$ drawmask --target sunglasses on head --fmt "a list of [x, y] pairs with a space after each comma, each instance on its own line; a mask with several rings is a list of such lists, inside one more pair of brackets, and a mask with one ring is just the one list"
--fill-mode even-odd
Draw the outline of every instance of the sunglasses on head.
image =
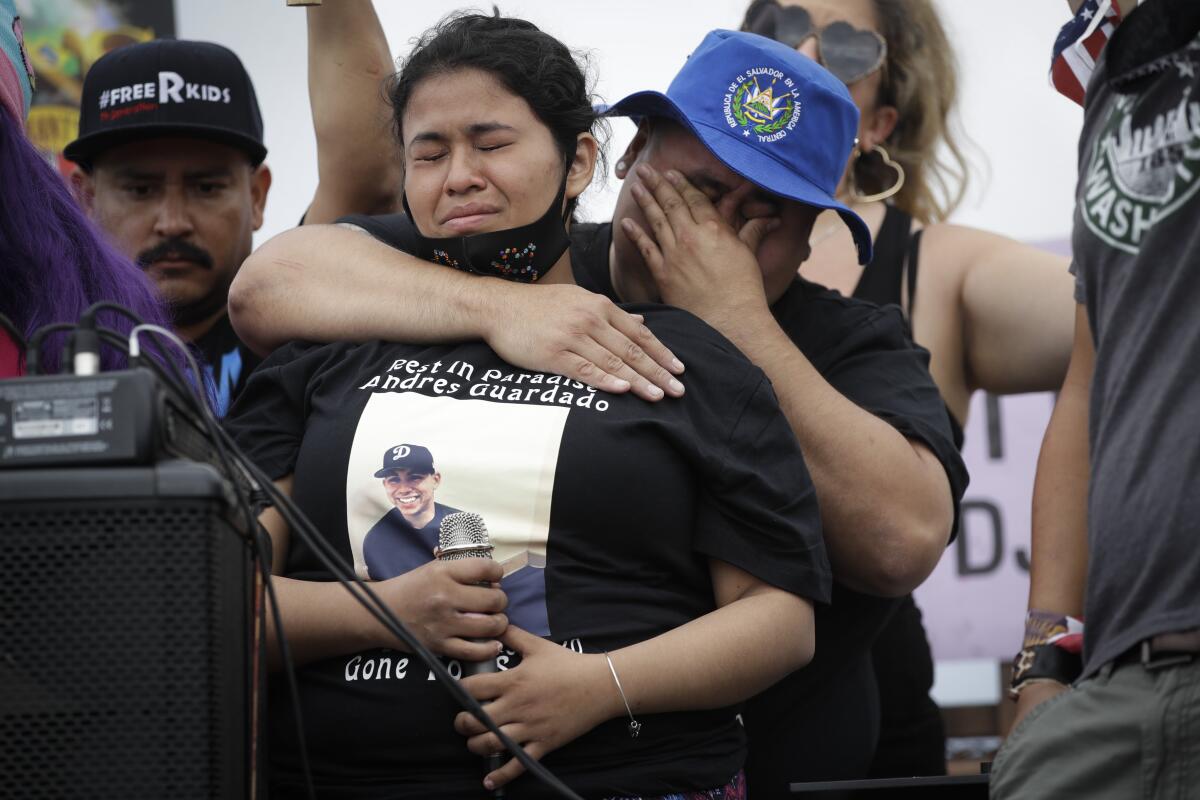
[[797, 49], [810, 37], [817, 37], [819, 44], [819, 62], [844, 83], [848, 85], [866, 77], [882, 67], [887, 53], [886, 41], [877, 32], [858, 29], [844, 21], [836, 21], [820, 29], [815, 28], [808, 10], [797, 6], [782, 6], [775, 0], [769, 0], [762, 4], [747, 23], [746, 30], [775, 40]]

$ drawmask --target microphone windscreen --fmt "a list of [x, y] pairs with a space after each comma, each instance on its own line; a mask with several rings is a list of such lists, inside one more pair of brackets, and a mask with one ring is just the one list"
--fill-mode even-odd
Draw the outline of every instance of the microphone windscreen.
[[480, 515], [470, 512], [455, 512], [444, 517], [439, 529], [439, 560], [450, 560], [475, 557], [491, 558], [492, 552], [488, 532], [484, 521]]

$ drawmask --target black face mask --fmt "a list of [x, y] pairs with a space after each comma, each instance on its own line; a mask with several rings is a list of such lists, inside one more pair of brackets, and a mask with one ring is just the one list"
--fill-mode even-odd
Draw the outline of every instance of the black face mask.
[[[472, 273], [497, 277], [517, 282], [532, 283], [538, 281], [554, 266], [571, 243], [566, 228], [567, 215], [562, 211], [567, 181], [565, 174], [559, 191], [547, 210], [537, 221], [520, 227], [459, 237], [429, 238], [416, 229], [417, 257]], [[405, 210], [412, 219], [406, 196], [403, 200]]]

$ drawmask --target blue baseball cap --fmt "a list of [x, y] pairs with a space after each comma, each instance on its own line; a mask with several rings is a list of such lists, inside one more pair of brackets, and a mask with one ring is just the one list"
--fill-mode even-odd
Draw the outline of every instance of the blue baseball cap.
[[858, 250], [859, 263], [867, 264], [872, 256], [871, 233], [865, 221], [834, 197], [857, 137], [859, 113], [845, 85], [815, 61], [774, 40], [751, 33], [717, 30], [710, 32], [690, 56], [665, 92], [639, 91], [599, 111], [607, 116], [664, 117], [684, 125], [726, 166], [769, 193], [805, 204], [837, 211], [851, 231]]

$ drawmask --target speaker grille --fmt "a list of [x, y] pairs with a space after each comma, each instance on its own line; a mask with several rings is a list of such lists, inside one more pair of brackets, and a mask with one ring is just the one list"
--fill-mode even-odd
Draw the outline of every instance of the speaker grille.
[[242, 543], [224, 520], [215, 500], [139, 500], [0, 504], [0, 752], [0, 798], [226, 798], [242, 794], [246, 713], [245, 655], [246, 559]]

